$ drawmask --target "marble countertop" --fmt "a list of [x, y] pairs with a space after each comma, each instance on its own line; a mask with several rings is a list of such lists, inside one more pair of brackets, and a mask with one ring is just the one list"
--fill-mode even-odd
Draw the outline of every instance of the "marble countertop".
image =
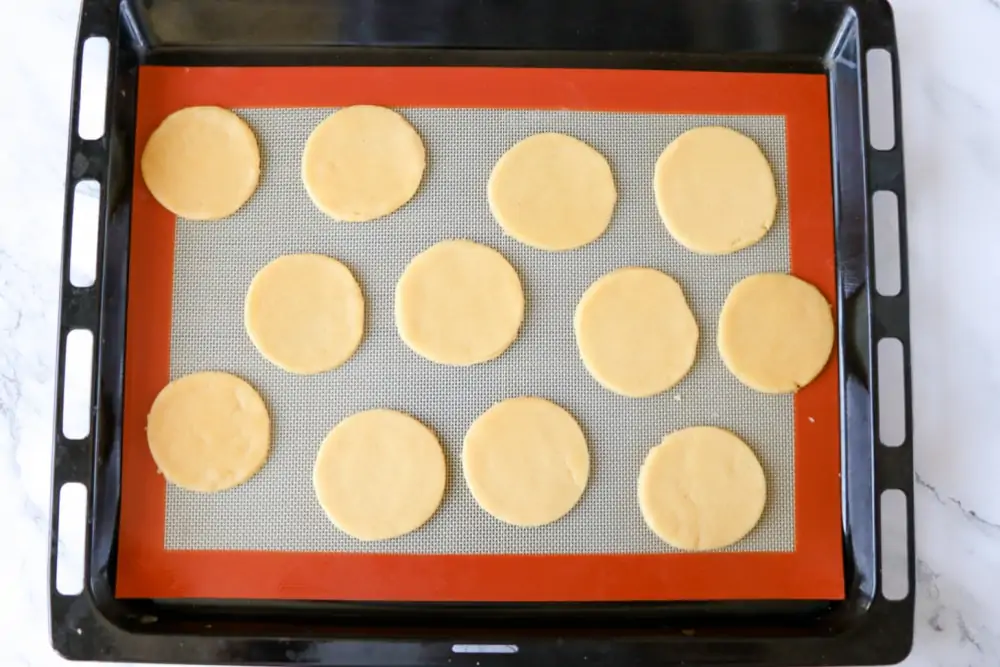
[[[996, 667], [1000, 662], [1000, 402], [1000, 260], [1000, 0], [895, 0], [901, 62], [907, 179], [912, 331], [913, 409], [916, 447], [917, 579], [916, 638], [907, 667]], [[0, 22], [0, 126], [8, 129], [0, 143], [0, 446], [0, 532], [11, 542], [0, 554], [0, 662], [3, 667], [64, 665], [48, 646], [46, 572], [55, 352], [63, 191], [71, 64], [78, 9], [77, 0], [35, 0], [18, 3], [19, 21]]]

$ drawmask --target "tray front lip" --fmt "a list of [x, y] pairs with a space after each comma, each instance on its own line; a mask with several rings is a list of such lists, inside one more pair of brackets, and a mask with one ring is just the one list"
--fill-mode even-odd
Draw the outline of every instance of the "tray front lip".
[[[333, 3], [301, 2], [275, 13], [271, 22], [235, 3], [206, 3], [199, 0], [121, 0], [121, 7], [133, 41], [142, 54], [155, 58], [184, 51], [201, 60], [207, 55], [249, 57], [265, 52], [272, 58], [284, 50], [299, 58], [304, 54], [354, 47], [410, 50], [415, 61], [421, 58], [414, 50], [439, 49], [479, 51], [495, 49], [545, 52], [549, 56], [584, 51], [599, 53], [622, 51], [687, 57], [706, 57], [710, 62], [730, 57], [738, 69], [762, 66], [754, 62], [773, 58], [770, 68], [787, 66], [790, 61], [821, 60], [837, 29], [854, 10], [883, 0], [825, 0], [803, 3], [780, 0], [678, 0], [669, 4], [652, 0], [633, 0], [626, 13], [615, 0], [548, 0], [542, 8], [530, 2], [481, 2], [469, 11], [460, 0], [424, 1], [423, 11], [413, 11], [413, 3], [405, 0], [337, 0]], [[723, 65], [708, 66], [712, 69], [730, 69]]]
[[[67, 204], [74, 179], [89, 176], [111, 184], [102, 190], [101, 269], [93, 291], [69, 289], [65, 269], [60, 335], [75, 327], [100, 328], [98, 370], [95, 374], [94, 438], [74, 443], [57, 436], [54, 491], [64, 481], [82, 481], [92, 493], [87, 571], [90, 583], [82, 596], [60, 596], [52, 589], [51, 620], [54, 646], [68, 656], [83, 659], [202, 661], [215, 662], [231, 659], [272, 662], [359, 664], [379, 661], [370, 650], [391, 648], [384, 637], [350, 632], [360, 642], [248, 639], [252, 637], [329, 636], [330, 625], [312, 625], [301, 632], [279, 622], [269, 625], [273, 632], [262, 632], [258, 622], [229, 624], [216, 614], [216, 627], [228, 633], [227, 639], [216, 633], [178, 645], [175, 635], [210, 631], [199, 613], [187, 613], [188, 621], [169, 630], [156, 627], [156, 601], [138, 601], [125, 610], [112, 599], [110, 584], [114, 577], [114, 533], [97, 529], [116, 518], [118, 473], [114, 459], [116, 409], [110, 398], [121, 391], [121, 359], [109, 358], [122, 344], [122, 334], [99, 320], [124, 318], [122, 286], [127, 267], [102, 258], [122, 256], [127, 247], [128, 204], [121, 192], [130, 190], [130, 174], [121, 174], [121, 155], [130, 153], [130, 106], [134, 105], [135, 52], [114, 38], [108, 125], [105, 139], [86, 143], [71, 136]], [[665, 641], [674, 659], [698, 660], [704, 656], [727, 657], [751, 664], [871, 664], [903, 659], [912, 636], [912, 529], [909, 535], [910, 596], [890, 606], [875, 594], [877, 565], [877, 535], [861, 541], [848, 539], [845, 556], [850, 569], [847, 600], [830, 608], [816, 627], [799, 616], [766, 615], [756, 620], [763, 622], [734, 627], [724, 620], [738, 618], [725, 603], [712, 603], [711, 622], [702, 626], [699, 613], [683, 603], [664, 605], [624, 605], [626, 614], [642, 626], [643, 606], [658, 618], [688, 618], [716, 635], [710, 639], [678, 632], [684, 621], [648, 636], [609, 627], [621, 639], [608, 646], [600, 631], [588, 631], [585, 637], [566, 637], [560, 655], [663, 658], [646, 650]], [[890, 302], [853, 282], [840, 255], [844, 233], [838, 232], [838, 266], [841, 271], [841, 301], [857, 296], [867, 307], [861, 317], [871, 333], [894, 334], [908, 344], [905, 299], [905, 235], [902, 301]], [[898, 70], [895, 88], [897, 148], [874, 158], [861, 148], [869, 191], [881, 186], [903, 195]], [[845, 466], [845, 505], [862, 506], [857, 516], [846, 515], [848, 535], [870, 521], [873, 486], [855, 483], [872, 474], [870, 467]], [[886, 47], [895, 57], [892, 21], [887, 4], [858, 1], [862, 14], [862, 43]], [[462, 660], [450, 653], [450, 640], [430, 639], [435, 633], [419, 634], [420, 641], [393, 643], [391, 653], [404, 662]], [[845, 397], [857, 402], [855, 417], [863, 422], [852, 434], [871, 440], [872, 395], [868, 392], [869, 373], [861, 368], [860, 374], [843, 378]], [[909, 438], [887, 465], [875, 461], [876, 486], [892, 485], [912, 493], [912, 455]], [[113, 34], [118, 20], [102, 0], [86, 0], [79, 41], [91, 34]], [[527, 640], [530, 630], [512, 628], [504, 637], [521, 637], [524, 657], [551, 644], [548, 639]], [[455, 638], [497, 636], [456, 623]], [[775, 632], [802, 638], [778, 651], [773, 645]], [[857, 39], [854, 13], [845, 22], [846, 39]], [[850, 69], [864, 72], [858, 54], [848, 55]], [[73, 128], [76, 120], [79, 80], [74, 83]], [[854, 650], [864, 636], [871, 640], [871, 650]], [[639, 56], [631, 65], [640, 68], [648, 56]], [[717, 620], [731, 629], [719, 636]], [[80, 170], [81, 157], [92, 157], [86, 168]], [[53, 565], [57, 539], [53, 518]], [[865, 216], [865, 237], [870, 236], [870, 223]], [[66, 261], [70, 221], [67, 215]], [[907, 516], [912, 527], [912, 501]], [[65, 355], [60, 345], [60, 369]], [[866, 107], [859, 112], [863, 126]]]

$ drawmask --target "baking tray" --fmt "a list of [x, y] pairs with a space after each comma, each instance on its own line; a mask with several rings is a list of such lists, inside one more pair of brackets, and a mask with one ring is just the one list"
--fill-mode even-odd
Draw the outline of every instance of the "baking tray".
[[[624, 10], [612, 3], [481, 3], [307, 2], [295, 3], [156, 0], [139, 3], [92, 0], [84, 3], [77, 56], [87, 36], [105, 36], [112, 43], [105, 136], [92, 142], [70, 135], [64, 268], [68, 268], [73, 188], [82, 178], [100, 181], [102, 196], [98, 279], [90, 289], [71, 287], [64, 269], [56, 417], [61, 424], [65, 335], [73, 329], [90, 329], [98, 342], [94, 368], [92, 436], [70, 441], [56, 432], [51, 563], [56, 561], [58, 491], [66, 482], [82, 482], [89, 490], [86, 587], [79, 596], [51, 595], [53, 645], [73, 658], [129, 661], [342, 664], [457, 664], [553, 661], [766, 664], [879, 664], [902, 659], [912, 638], [913, 573], [912, 524], [912, 454], [909, 436], [899, 448], [880, 446], [872, 425], [878, 423], [878, 365], [869, 363], [881, 338], [897, 338], [908, 349], [904, 198], [897, 67], [891, 13], [883, 2], [639, 2]], [[840, 317], [840, 407], [844, 591], [829, 601], [735, 600], [556, 604], [419, 604], [303, 601], [124, 599], [117, 595], [124, 361], [138, 65], [173, 66], [454, 66], [805, 73], [825, 76], [828, 84], [836, 232], [837, 311]], [[906, 497], [909, 596], [892, 602], [881, 595], [878, 498], [884, 489], [900, 489]], [[899, 197], [902, 291], [895, 297], [883, 297], [872, 288], [875, 268], [870, 196], [883, 189]], [[893, 61], [896, 141], [891, 151], [868, 149], [864, 54], [875, 47], [887, 49]], [[76, 75], [71, 126], [77, 127], [80, 75]]]

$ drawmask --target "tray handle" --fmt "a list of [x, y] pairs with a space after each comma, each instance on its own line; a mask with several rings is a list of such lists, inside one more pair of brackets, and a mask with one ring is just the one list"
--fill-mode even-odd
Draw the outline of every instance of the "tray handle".
[[[915, 595], [914, 515], [913, 504], [913, 435], [911, 395], [909, 291], [900, 75], [899, 62], [891, 6], [886, 2], [871, 2], [860, 22], [862, 55], [860, 59], [863, 97], [864, 139], [868, 144], [866, 169], [867, 177], [867, 274], [870, 321], [869, 354], [869, 380], [872, 393], [871, 426], [874, 446], [875, 490], [879, 495], [888, 490], [900, 490], [905, 497], [906, 547], [908, 594], [896, 602], [912, 606]], [[878, 291], [874, 196], [881, 191], [895, 194], [898, 228], [895, 241], [898, 245], [898, 293], [884, 295]], [[891, 147], [878, 147], [872, 142], [867, 55], [873, 48], [887, 52], [891, 65], [891, 92], [881, 97], [892, 100], [893, 141]], [[903, 433], [901, 442], [885, 445], [881, 432], [882, 395], [880, 382], [879, 343], [884, 340], [896, 340], [902, 345], [901, 377], [880, 379], [897, 381], [891, 390], [904, 392], [894, 399], [902, 408]], [[875, 498], [876, 526], [881, 526], [882, 517], [879, 498]], [[885, 557], [879, 553], [879, 566]]]
[[[60, 594], [56, 584], [59, 544], [60, 491], [66, 483], [80, 483], [86, 488], [88, 529], [85, 533], [84, 553], [89, 550], [91, 538], [89, 528], [94, 466], [96, 421], [99, 380], [97, 361], [101, 344], [101, 304], [104, 237], [108, 197], [107, 174], [109, 147], [111, 78], [117, 41], [118, 17], [116, 3], [103, 0], [82, 0], [74, 57], [64, 202], [64, 212], [54, 418], [53, 468], [50, 506], [49, 557], [50, 629], [53, 647], [64, 656], [73, 657], [89, 615], [82, 605], [89, 607], [87, 587], [75, 595]], [[88, 430], [84, 437], [70, 439], [63, 430], [68, 335], [77, 330], [86, 330], [92, 335]], [[93, 283], [88, 286], [73, 285], [70, 277], [76, 186], [83, 181], [95, 181], [99, 188], [96, 270]], [[79, 133], [84, 53], [84, 46], [90, 38], [105, 38], [108, 43], [107, 73], [108, 81], [103, 128], [100, 137], [85, 140]], [[85, 559], [84, 583], [89, 579], [89, 560]]]

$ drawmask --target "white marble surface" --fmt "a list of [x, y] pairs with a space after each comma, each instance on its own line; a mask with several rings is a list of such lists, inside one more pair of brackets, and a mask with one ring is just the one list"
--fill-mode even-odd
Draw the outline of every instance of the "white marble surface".
[[[916, 640], [908, 667], [996, 667], [1000, 660], [1000, 394], [1000, 166], [1000, 0], [899, 0], [895, 2], [901, 56], [909, 219], [912, 304], [918, 578]], [[0, 532], [6, 544], [0, 551], [0, 667], [63, 665], [49, 647], [47, 631], [46, 553], [52, 433], [52, 408], [65, 150], [71, 61], [77, 14], [77, 0], [34, 0], [16, 3], [19, 21], [0, 22], [0, 127], [7, 128], [0, 139]]]

